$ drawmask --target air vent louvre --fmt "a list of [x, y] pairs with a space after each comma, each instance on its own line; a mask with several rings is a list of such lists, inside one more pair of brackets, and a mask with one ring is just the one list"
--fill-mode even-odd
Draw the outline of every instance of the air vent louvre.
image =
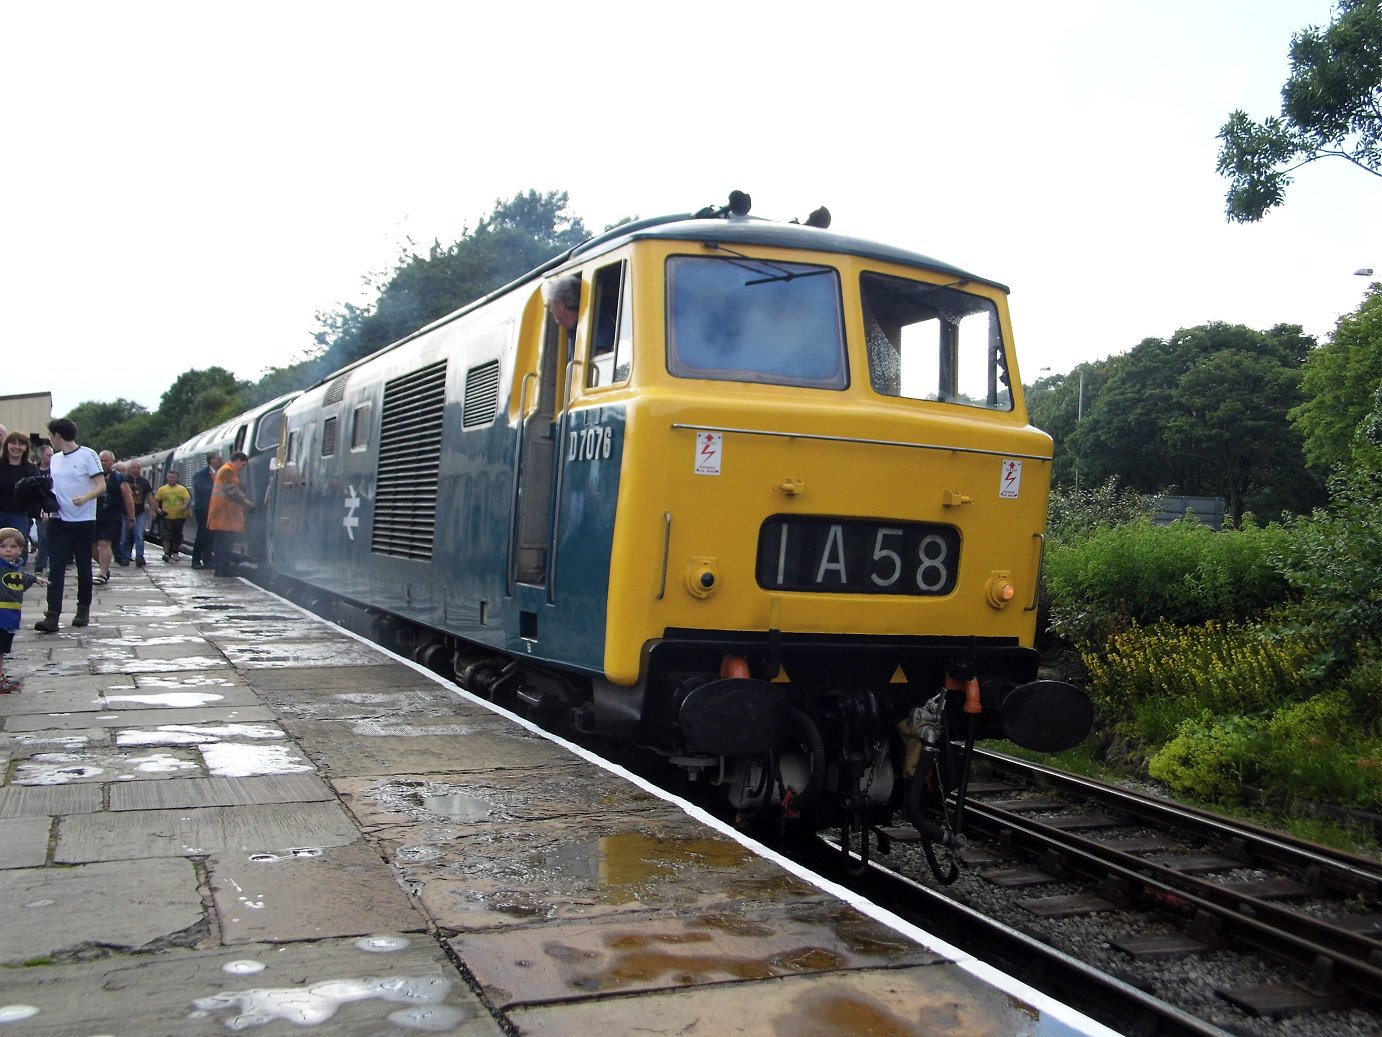
[[372, 529], [372, 550], [377, 553], [421, 560], [431, 560], [434, 545], [445, 397], [446, 363], [445, 359], [386, 383], [384, 390]]

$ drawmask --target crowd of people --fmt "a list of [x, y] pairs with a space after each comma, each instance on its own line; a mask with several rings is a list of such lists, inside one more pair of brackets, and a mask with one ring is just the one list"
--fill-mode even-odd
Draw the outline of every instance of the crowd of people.
[[248, 456], [236, 451], [226, 463], [218, 452], [207, 455], [190, 488], [182, 483], [181, 472], [171, 465], [157, 490], [144, 475], [140, 461], [121, 462], [108, 449], [98, 453], [79, 444], [76, 424], [65, 418], [48, 422], [49, 442], [34, 449], [29, 434], [0, 427], [0, 694], [17, 691], [21, 683], [4, 673], [4, 662], [19, 626], [23, 593], [35, 584], [47, 588], [45, 615], [33, 627], [43, 635], [58, 631], [68, 567], [76, 573], [76, 605], [71, 627], [89, 625], [95, 586], [111, 580], [112, 567], [146, 566], [145, 535], [157, 525], [164, 564], [182, 560], [183, 526], [189, 517], [195, 517], [197, 532], [190, 557], [192, 569], [213, 569], [216, 576], [232, 576], [232, 546], [245, 529], [245, 514], [256, 507], [240, 484]]

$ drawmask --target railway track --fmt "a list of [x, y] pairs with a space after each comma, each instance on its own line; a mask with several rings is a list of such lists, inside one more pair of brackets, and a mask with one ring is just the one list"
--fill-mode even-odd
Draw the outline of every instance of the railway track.
[[809, 861], [890, 908], [1119, 1029], [1145, 1034], [1280, 1033], [1284, 1022], [1293, 1033], [1375, 1034], [1382, 979], [1382, 862], [1339, 852], [1202, 811], [984, 751], [966, 810], [967, 846], [960, 852], [961, 879], [937, 891], [918, 847], [899, 829], [874, 833], [875, 860], [857, 880], [842, 874], [860, 862], [837, 847], [813, 846]]

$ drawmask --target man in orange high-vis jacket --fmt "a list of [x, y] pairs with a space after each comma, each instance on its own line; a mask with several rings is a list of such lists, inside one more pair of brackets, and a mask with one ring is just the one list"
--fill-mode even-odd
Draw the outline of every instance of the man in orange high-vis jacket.
[[241, 475], [249, 462], [245, 452], [238, 451], [216, 472], [207, 524], [213, 536], [213, 551], [216, 576], [234, 576], [231, 566], [231, 548], [237, 536], [245, 531], [245, 510], [254, 511], [256, 506], [241, 486]]

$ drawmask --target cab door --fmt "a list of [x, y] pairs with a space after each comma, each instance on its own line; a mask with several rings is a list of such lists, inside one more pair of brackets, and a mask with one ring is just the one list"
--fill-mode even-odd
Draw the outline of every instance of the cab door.
[[529, 319], [526, 333], [538, 338], [536, 361], [520, 377], [518, 438], [515, 453], [515, 494], [510, 556], [510, 583], [548, 587], [554, 524], [553, 504], [559, 456], [560, 415], [565, 395], [562, 382], [567, 357], [571, 355], [573, 335], [543, 310], [539, 320]]

